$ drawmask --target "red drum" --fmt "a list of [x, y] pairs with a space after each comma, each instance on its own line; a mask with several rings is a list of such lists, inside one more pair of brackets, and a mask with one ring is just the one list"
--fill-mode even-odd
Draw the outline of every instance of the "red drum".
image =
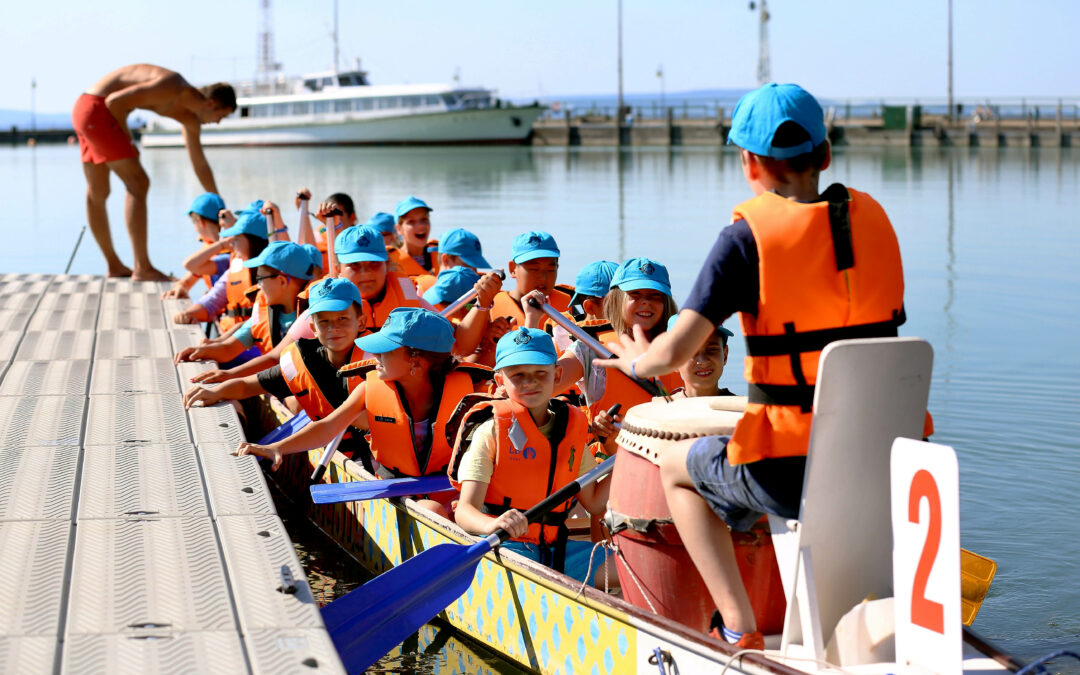
[[[731, 434], [746, 405], [746, 397], [702, 397], [667, 401], [660, 399], [630, 409], [623, 420], [617, 442], [620, 448], [612, 477], [607, 519], [620, 553], [616, 561], [622, 591], [628, 602], [645, 609], [653, 608], [657, 613], [704, 632], [708, 632], [714, 605], [706, 587], [684, 547], [667, 505], [659, 475], [659, 461], [665, 449], [676, 441], [706, 436]], [[762, 518], [748, 533], [733, 533], [738, 566], [755, 614], [758, 628], [765, 635], [782, 633], [786, 602], [766, 518]]]

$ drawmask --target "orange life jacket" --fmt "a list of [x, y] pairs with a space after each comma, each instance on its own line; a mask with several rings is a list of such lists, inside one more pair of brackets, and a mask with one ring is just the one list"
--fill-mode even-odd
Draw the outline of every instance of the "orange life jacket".
[[251, 316], [253, 304], [246, 292], [255, 285], [254, 276], [254, 270], [243, 266], [244, 261], [236, 255], [231, 257], [226, 283], [226, 304], [224, 313], [218, 320], [219, 329], [223, 334], [234, 326], [242, 323]]
[[[512, 326], [521, 327], [525, 325], [525, 315], [520, 305], [511, 297], [507, 291], [501, 291], [494, 296], [493, 307], [490, 313], [490, 319], [506, 318], [511, 322]], [[566, 312], [569, 307], [570, 296], [558, 290], [553, 290], [548, 297], [548, 303], [559, 312]]]
[[421, 307], [421, 300], [412, 281], [408, 278], [388, 271], [381, 299], [376, 302], [366, 298], [364, 308], [371, 312], [367, 317], [367, 328], [373, 331], [378, 330], [385, 322], [390, 312], [397, 307]]
[[757, 315], [739, 314], [747, 346], [745, 376], [749, 386], [749, 403], [727, 447], [732, 465], [772, 458], [806, 455], [808, 448], [814, 391], [820, 352], [830, 342], [842, 339], [896, 336], [903, 305], [904, 286], [900, 251], [895, 233], [882, 207], [868, 195], [833, 184], [822, 196], [828, 201], [801, 203], [768, 192], [736, 206], [732, 220], [745, 219], [754, 235], [758, 252], [760, 289]]
[[[198, 275], [206, 284], [208, 292], [213, 286], [214, 281], [211, 277], [211, 275]], [[216, 241], [207, 239], [201, 236], [197, 238], [202, 244], [204, 248], [213, 245], [217, 243]]]
[[395, 474], [401, 476], [416, 476], [442, 474], [446, 472], [451, 457], [451, 448], [446, 438], [444, 428], [461, 399], [474, 391], [473, 379], [467, 373], [454, 370], [446, 376], [439, 399], [435, 406], [436, 412], [429, 429], [427, 449], [417, 447], [412, 418], [406, 410], [396, 384], [385, 382], [373, 371], [365, 376], [365, 404], [369, 426], [372, 452], [379, 463]]
[[437, 282], [437, 276], [432, 274], [426, 273], [412, 278], [417, 292], [421, 296]]
[[387, 247], [388, 261], [392, 270], [397, 273], [412, 278], [429, 275], [437, 275], [439, 271], [438, 240], [429, 240], [425, 246], [423, 254], [428, 264], [428, 269], [418, 263], [408, 254], [404, 248]]
[[[557, 416], [550, 440], [542, 434], [526, 407], [508, 399], [498, 399], [477, 404], [468, 413], [460, 426], [448, 474], [453, 485], [461, 489], [457, 476], [463, 454], [467, 449], [467, 438], [472, 429], [485, 420], [494, 418], [494, 436], [496, 441], [494, 469], [485, 495], [482, 512], [497, 516], [511, 508], [524, 512], [578, 477], [582, 456], [588, 452], [586, 448], [588, 421], [581, 410], [559, 399], [552, 399], [550, 405]], [[573, 503], [571, 499], [555, 509], [539, 523], [530, 524], [526, 535], [516, 540], [548, 545], [559, 542], [560, 532], [565, 533], [565, 520]], [[525, 441], [518, 448], [510, 438], [510, 431], [515, 420], [525, 434]]]
[[[653, 395], [634, 382], [631, 378], [614, 368], [607, 368], [606, 373], [604, 394], [600, 399], [589, 406], [590, 419], [601, 411], [606, 411], [618, 402], [622, 404], [621, 413], [625, 414], [631, 407], [652, 401]], [[653, 381], [661, 385], [666, 392], [671, 392], [685, 385], [677, 371], [653, 378]], [[606, 344], [617, 341], [617, 335], [611, 330], [599, 334], [597, 338], [601, 343]]]
[[[301, 342], [297, 341], [289, 345], [282, 353], [279, 363], [282, 375], [291, 392], [311, 419], [315, 421], [323, 419], [336, 409], [327, 399], [324, 393], [311, 373], [299, 347]], [[364, 352], [353, 344], [348, 359], [349, 364], [363, 360]]]
[[[262, 354], [269, 353], [281, 340], [288, 331], [290, 326], [286, 326], [280, 329], [281, 333], [277, 334], [279, 329], [276, 315], [279, 310], [276, 306], [272, 307], [267, 305], [265, 297], [260, 289], [255, 302], [259, 310], [252, 315], [256, 318], [251, 327], [251, 334]], [[300, 300], [299, 296], [292, 310], [296, 315], [293, 321], [300, 316]], [[310, 283], [301, 292], [308, 290]]]

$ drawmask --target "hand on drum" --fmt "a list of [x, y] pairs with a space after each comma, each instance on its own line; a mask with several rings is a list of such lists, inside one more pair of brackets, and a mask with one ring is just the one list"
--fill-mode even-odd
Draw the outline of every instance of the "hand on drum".
[[522, 512], [512, 509], [491, 520], [491, 528], [488, 534], [494, 533], [497, 529], [504, 529], [515, 539], [524, 536], [527, 532], [529, 523]]

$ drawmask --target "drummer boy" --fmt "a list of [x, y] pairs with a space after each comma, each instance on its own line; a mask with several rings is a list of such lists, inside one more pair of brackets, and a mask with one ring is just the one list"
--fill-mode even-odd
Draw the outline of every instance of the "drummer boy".
[[[566, 504], [539, 524], [529, 524], [522, 512], [595, 466], [594, 462], [581, 462], [587, 444], [588, 422], [583, 411], [551, 395], [560, 369], [556, 364], [558, 357], [552, 338], [540, 329], [522, 328], [509, 332], [497, 342], [494, 379], [508, 397], [478, 404], [469, 411], [461, 426], [448, 473], [461, 494], [455, 514], [456, 522], [469, 533], [485, 536], [503, 528], [514, 538], [503, 546], [580, 581], [602, 578], [595, 574], [603, 565], [594, 564], [589, 575], [592, 542], [568, 540], [565, 519], [572, 505]], [[606, 507], [608, 482], [586, 485], [577, 497], [590, 513], [602, 513]]]

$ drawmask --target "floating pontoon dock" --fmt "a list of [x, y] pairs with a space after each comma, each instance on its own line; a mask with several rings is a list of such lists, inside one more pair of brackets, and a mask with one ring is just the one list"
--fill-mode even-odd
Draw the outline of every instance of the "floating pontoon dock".
[[230, 456], [243, 437], [236, 414], [227, 405], [184, 412], [181, 389], [191, 376], [211, 364], [172, 364], [172, 353], [201, 339], [197, 326], [172, 326], [159, 299], [162, 286], [93, 276], [0, 275], [0, 673], [226, 672], [231, 673], [342, 672], [342, 668], [255, 458]]

